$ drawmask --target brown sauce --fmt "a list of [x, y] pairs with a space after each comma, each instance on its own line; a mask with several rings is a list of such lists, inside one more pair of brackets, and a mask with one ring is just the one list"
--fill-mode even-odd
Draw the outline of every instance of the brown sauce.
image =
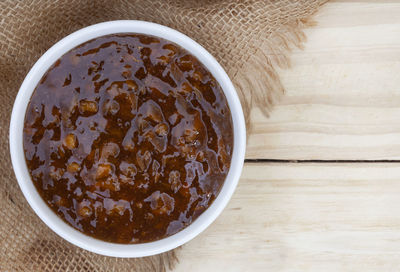
[[166, 40], [150, 36], [130, 34], [121, 34], [100, 37], [74, 48], [59, 59], [45, 74], [32, 95], [25, 117], [24, 136], [24, 148], [27, 165], [34, 184], [41, 196], [54, 212], [73, 227], [92, 237], [115, 243], [140, 243], [158, 240], [180, 231], [196, 219], [217, 197], [229, 169], [233, 146], [233, 132], [231, 114], [225, 97], [219, 85], [207, 69], [192, 55], [180, 47]]

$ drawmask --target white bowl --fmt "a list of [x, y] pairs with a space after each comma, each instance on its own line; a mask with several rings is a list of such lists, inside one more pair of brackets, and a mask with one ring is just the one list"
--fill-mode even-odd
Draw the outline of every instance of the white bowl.
[[[99, 254], [116, 257], [142, 257], [161, 253], [177, 247], [189, 241], [208, 227], [222, 211], [227, 204], [235, 189], [241, 174], [244, 160], [246, 140], [245, 125], [243, 113], [239, 99], [233, 85], [224, 70], [212, 56], [200, 45], [182, 33], [164, 26], [148, 22], [128, 20], [124, 21], [111, 21], [90, 26], [77, 31], [62, 39], [49, 49], [35, 64], [27, 75], [20, 88], [13, 107], [10, 126], [10, 149], [13, 168], [20, 187], [29, 204], [44, 223], [60, 236], [71, 243], [82, 248]], [[193, 222], [183, 230], [169, 237], [153, 242], [138, 244], [119, 244], [102, 241], [88, 236], [75, 229], [66, 223], [51, 210], [40, 196], [32, 182], [26, 164], [23, 147], [23, 130], [25, 113], [32, 94], [39, 81], [52, 64], [64, 54], [80, 44], [95, 38], [114, 33], [141, 33], [160, 37], [171, 41], [186, 49], [203, 63], [218, 81], [223, 90], [226, 97], [232, 114], [234, 133], [234, 143], [232, 159], [230, 169], [220, 193], [208, 209], [204, 212]]]

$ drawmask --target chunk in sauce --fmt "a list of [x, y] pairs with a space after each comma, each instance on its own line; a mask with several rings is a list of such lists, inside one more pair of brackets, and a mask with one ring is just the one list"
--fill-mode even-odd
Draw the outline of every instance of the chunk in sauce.
[[140, 243], [158, 240], [178, 232], [193, 222], [217, 197], [229, 170], [233, 146], [233, 132], [231, 114], [225, 97], [218, 83], [206, 68], [191, 54], [169, 41], [150, 36], [131, 34], [121, 34], [100, 37], [74, 48], [59, 59], [45, 74], [33, 93], [25, 116], [24, 135], [24, 148], [27, 165], [34, 184], [41, 196], [54, 212], [70, 225], [86, 234], [99, 239], [116, 243]]

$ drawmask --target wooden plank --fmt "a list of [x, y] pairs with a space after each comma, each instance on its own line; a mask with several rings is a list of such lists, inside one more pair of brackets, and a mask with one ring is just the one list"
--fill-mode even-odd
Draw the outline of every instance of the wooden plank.
[[174, 271], [398, 271], [400, 266], [400, 165], [393, 163], [353, 164], [303, 163], [299, 164], [259, 163], [246, 165], [240, 183], [233, 198], [221, 215], [207, 230], [185, 245], [178, 252], [180, 262]]
[[306, 30], [308, 41], [303, 50], [295, 49], [292, 56], [292, 68], [288, 70], [281, 70], [280, 75], [287, 91], [285, 95], [274, 109], [269, 119], [265, 118], [257, 109], [252, 112], [254, 129], [249, 138], [247, 153], [247, 158], [288, 159], [361, 160], [400, 159], [400, 1], [344, 1], [327, 3], [318, 13], [315, 18], [318, 23], [316, 27]]

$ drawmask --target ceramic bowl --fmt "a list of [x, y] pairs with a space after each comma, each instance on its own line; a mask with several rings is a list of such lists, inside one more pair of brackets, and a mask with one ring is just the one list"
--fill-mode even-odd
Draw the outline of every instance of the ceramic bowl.
[[[111, 21], [89, 26], [75, 32], [64, 38], [51, 47], [34, 65], [29, 72], [23, 82], [16, 97], [12, 112], [9, 135], [11, 158], [15, 174], [22, 192], [32, 208], [45, 224], [60, 236], [74, 245], [99, 254], [117, 257], [142, 257], [161, 253], [175, 248], [189, 241], [203, 231], [213, 222], [226, 206], [236, 187], [241, 174], [244, 160], [246, 140], [246, 131], [242, 108], [233, 84], [221, 66], [204, 48], [187, 36], [173, 29], [157, 24], [141, 21]], [[230, 169], [220, 193], [211, 205], [197, 219], [184, 229], [173, 235], [163, 239], [152, 242], [139, 244], [119, 244], [102, 241], [86, 235], [67, 224], [48, 207], [37, 191], [30, 177], [25, 159], [23, 147], [23, 132], [25, 113], [32, 94], [39, 81], [52, 64], [63, 55], [75, 47], [85, 42], [101, 36], [116, 33], [140, 33], [159, 37], [176, 43], [198, 58], [208, 69], [219, 83], [226, 97], [232, 114], [234, 134], [234, 145]]]

